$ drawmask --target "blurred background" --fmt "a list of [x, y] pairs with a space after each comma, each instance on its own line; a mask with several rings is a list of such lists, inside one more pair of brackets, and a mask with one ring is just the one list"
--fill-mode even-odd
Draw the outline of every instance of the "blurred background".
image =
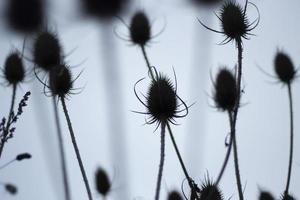
[[[153, 199], [155, 189], [159, 159], [160, 141], [159, 130], [155, 131], [155, 125], [144, 125], [146, 116], [131, 111], [145, 111], [145, 107], [135, 97], [133, 87], [137, 80], [146, 76], [147, 70], [140, 49], [129, 42], [121, 39], [117, 35], [129, 38], [129, 32], [125, 24], [115, 17], [111, 19], [94, 19], [86, 17], [82, 14], [79, 0], [47, 0], [47, 27], [57, 33], [65, 52], [67, 64], [71, 66], [74, 79], [83, 69], [83, 72], [73, 85], [81, 93], [68, 97], [67, 104], [82, 157], [92, 189], [94, 199], [102, 199], [95, 190], [94, 177], [97, 168], [102, 167], [107, 171], [112, 181], [112, 190], [107, 199]], [[213, 179], [217, 177], [226, 152], [225, 139], [229, 132], [229, 126], [227, 115], [216, 110], [212, 99], [213, 91], [211, 76], [214, 77], [220, 67], [226, 66], [232, 69], [237, 61], [237, 52], [234, 43], [218, 45], [225, 37], [207, 30], [199, 24], [197, 17], [210, 27], [220, 29], [219, 19], [213, 14], [218, 11], [219, 7], [198, 6], [188, 0], [131, 0], [127, 10], [119, 15], [128, 25], [132, 15], [139, 10], [145, 10], [151, 21], [153, 35], [163, 30], [146, 48], [151, 64], [175, 81], [173, 67], [176, 73], [178, 84], [178, 95], [189, 104], [196, 103], [190, 109], [190, 115], [177, 121], [180, 125], [172, 127], [178, 145], [191, 176], [200, 186], [207, 173]], [[287, 88], [262, 72], [257, 66], [274, 75], [273, 60], [278, 48], [291, 56], [295, 67], [300, 66], [300, 42], [298, 20], [300, 16], [300, 2], [296, 0], [278, 1], [252, 0], [259, 9], [261, 20], [259, 26], [251, 32], [255, 35], [244, 41], [244, 65], [242, 106], [240, 110], [237, 125], [237, 134], [241, 177], [246, 199], [257, 199], [260, 189], [269, 190], [274, 196], [279, 197], [285, 189], [288, 164], [289, 146], [289, 117]], [[28, 89], [32, 92], [29, 103], [19, 121], [15, 135], [6, 145], [0, 162], [4, 164], [22, 152], [30, 152], [34, 158], [25, 162], [15, 163], [0, 171], [1, 183], [14, 183], [19, 189], [17, 196], [8, 195], [0, 186], [0, 195], [2, 199], [42, 199], [46, 200], [63, 199], [63, 189], [60, 169], [58, 145], [54, 126], [52, 100], [44, 95], [42, 85], [34, 79], [29, 77], [27, 82], [19, 86], [17, 93], [17, 103]], [[86, 193], [69, 135], [66, 122], [59, 102], [58, 104], [64, 140], [72, 199], [77, 200], [87, 199]], [[185, 193], [189, 191], [173, 147], [167, 134], [166, 141], [166, 156], [161, 193], [161, 199], [165, 199], [168, 192], [174, 189], [181, 190], [182, 182]], [[300, 108], [299, 81], [295, 81], [292, 87], [294, 100], [295, 122], [295, 137], [294, 162], [290, 190], [296, 198], [300, 198], [300, 171], [299, 114]], [[22, 49], [24, 35], [12, 32], [6, 27], [5, 18], [1, 17], [0, 24], [0, 65], [3, 66], [6, 56], [15, 48]], [[226, 199], [238, 199], [232, 156], [220, 186]], [[2, 86], [0, 110], [3, 116], [7, 116], [11, 95], [11, 88]], [[249, 6], [247, 14], [251, 23], [259, 15], [253, 6]], [[147, 94], [149, 78], [136, 87], [139, 92]], [[25, 57], [32, 58], [32, 49], [30, 39], [26, 39]], [[5, 0], [0, 0], [1, 16], [5, 11]], [[33, 65], [27, 61], [26, 66], [29, 72]], [[239, 2], [244, 5], [244, 0]]]

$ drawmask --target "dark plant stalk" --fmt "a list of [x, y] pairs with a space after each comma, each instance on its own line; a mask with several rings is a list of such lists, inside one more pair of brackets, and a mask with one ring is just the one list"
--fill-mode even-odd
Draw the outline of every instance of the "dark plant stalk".
[[65, 103], [65, 99], [60, 97], [63, 109], [67, 122], [71, 138], [72, 142], [76, 155], [78, 162], [82, 175], [85, 185], [89, 199], [89, 200], [93, 200], [92, 195], [88, 181], [85, 170], [83, 164], [77, 144], [74, 133], [70, 119], [67, 108]]
[[154, 81], [155, 81], [155, 79], [151, 66], [145, 49], [145, 46], [142, 45], [141, 47], [142, 53], [146, 62], [147, 68], [148, 66], [148, 71], [150, 74], [151, 79]]
[[11, 118], [13, 117], [13, 110], [15, 102], [16, 94], [17, 85], [15, 83], [13, 86], [12, 95], [11, 104], [9, 112], [7, 119], [6, 126], [4, 132], [4, 134], [1, 140], [0, 153], [0, 159], [1, 157], [3, 152], [4, 146], [6, 142], [8, 134], [9, 134], [9, 130], [11, 122]]
[[162, 178], [163, 170], [165, 155], [165, 123], [162, 123], [161, 126], [161, 143], [160, 160], [158, 174], [157, 181], [155, 197], [155, 200], [159, 200], [160, 189], [161, 187], [161, 182]]
[[54, 110], [56, 127], [59, 146], [60, 155], [62, 172], [63, 174], [63, 178], [65, 194], [65, 198], [66, 200], [70, 200], [71, 199], [70, 194], [68, 179], [68, 175], [67, 171], [65, 155], [64, 148], [63, 139], [62, 134], [61, 127], [59, 119], [58, 111], [56, 103], [56, 99], [57, 98], [53, 97], [53, 106]]
[[290, 110], [290, 148], [289, 163], [287, 179], [287, 182], [285, 192], [284, 191], [285, 196], [287, 196], [289, 192], [289, 188], [291, 176], [292, 169], [293, 155], [294, 138], [293, 121], [293, 107], [292, 96], [291, 85], [289, 82], [288, 87], [289, 104]]

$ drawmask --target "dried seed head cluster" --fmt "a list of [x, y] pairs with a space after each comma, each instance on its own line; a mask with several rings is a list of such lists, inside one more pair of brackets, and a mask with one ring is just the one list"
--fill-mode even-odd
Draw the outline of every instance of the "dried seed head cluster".
[[62, 50], [58, 37], [54, 34], [50, 32], [46, 31], [44, 31], [39, 33], [35, 40], [33, 47], [33, 59], [35, 64], [39, 67], [46, 71], [50, 71], [51, 67], [58, 65], [62, 63]]
[[167, 200], [183, 200], [183, 199], [179, 192], [178, 192], [174, 190], [175, 191], [170, 192], [168, 195], [168, 196]]
[[99, 168], [96, 172], [95, 180], [96, 186], [97, 191], [102, 195], [105, 196], [109, 193], [111, 188], [111, 184], [107, 174], [106, 171], [101, 168]]
[[236, 102], [237, 98], [237, 94], [236, 83], [234, 76], [230, 71], [225, 68], [224, 68], [219, 71], [215, 83], [215, 91], [214, 98], [217, 108], [218, 108], [224, 111], [231, 111], [234, 109]]
[[117, 16], [124, 8], [126, 4], [129, 0], [81, 0], [86, 13], [90, 15], [95, 16], [101, 18], [111, 18]]
[[213, 184], [208, 178], [202, 185], [200, 189], [200, 200], [223, 200], [223, 195], [217, 185]]
[[38, 31], [38, 30], [42, 25], [44, 18], [44, 4], [43, 0], [7, 0], [7, 14], [6, 12], [7, 21], [10, 27], [17, 31], [24, 32], [29, 32]]
[[142, 46], [143, 46], [150, 40], [151, 36], [151, 27], [148, 18], [144, 12], [140, 11], [139, 11], [132, 17], [130, 25], [130, 33], [131, 41], [135, 44]]
[[15, 53], [11, 53], [6, 59], [4, 66], [4, 75], [7, 82], [12, 85], [16, 85], [20, 83], [24, 80], [25, 76], [25, 72], [22, 60], [18, 53], [14, 52]]
[[293, 64], [290, 58], [286, 53], [282, 52], [277, 52], [277, 53], [274, 60], [275, 71], [280, 81], [281, 81], [284, 83], [289, 84], [294, 80], [296, 72]]
[[51, 91], [52, 95], [56, 95], [60, 97], [60, 98], [64, 98], [66, 95], [70, 94], [70, 92], [72, 88], [73, 81], [72, 80], [72, 76], [70, 70], [64, 65], [57, 65], [51, 68], [49, 75], [49, 87]]
[[271, 193], [265, 191], [261, 191], [260, 193], [259, 200], [274, 200], [274, 198]]

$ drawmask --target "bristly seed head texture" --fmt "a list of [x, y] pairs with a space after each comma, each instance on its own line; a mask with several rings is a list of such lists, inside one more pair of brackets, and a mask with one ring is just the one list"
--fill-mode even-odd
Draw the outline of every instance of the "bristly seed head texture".
[[24, 80], [25, 76], [25, 72], [22, 59], [19, 55], [18, 53], [14, 52], [15, 53], [11, 53], [6, 59], [4, 66], [4, 75], [7, 82], [11, 85], [16, 85], [20, 83]]
[[44, 20], [44, 3], [46, 3], [42, 0], [7, 0], [7, 4], [6, 15], [8, 25], [13, 29], [17, 31], [22, 32], [28, 33], [38, 31], [41, 27]]
[[278, 51], [276, 55], [274, 61], [275, 71], [280, 81], [281, 81], [284, 83], [289, 84], [294, 80], [296, 72], [293, 64], [291, 59], [290, 58], [286, 53]]
[[95, 178], [96, 188], [99, 193], [104, 196], [107, 196], [108, 192], [109, 193], [111, 188], [111, 184], [107, 174], [106, 171], [101, 168], [99, 168], [96, 172]]
[[183, 199], [179, 192], [178, 192], [174, 190], [175, 191], [171, 191], [168, 195], [167, 200], [183, 200]]
[[232, 111], [236, 105], [237, 97], [236, 81], [233, 74], [228, 70], [225, 68], [223, 68], [218, 72], [217, 77], [215, 83], [214, 82], [215, 90], [214, 98], [217, 108], [218, 108], [224, 111]]
[[63, 98], [70, 93], [70, 91], [72, 88], [72, 84], [73, 84], [72, 80], [72, 76], [70, 70], [64, 65], [57, 65], [52, 68], [49, 74], [49, 87], [53, 96], [57, 95], [61, 98]]
[[130, 25], [130, 33], [131, 41], [135, 44], [142, 46], [146, 45], [146, 43], [150, 40], [151, 36], [151, 28], [148, 17], [147, 17], [145, 13], [141, 11], [137, 11], [133, 17], [132, 17]]
[[206, 180], [202, 185], [200, 189], [200, 200], [223, 200], [223, 195], [218, 186], [214, 184], [209, 180]]
[[275, 200], [271, 193], [265, 191], [261, 191], [260, 193], [259, 200]]
[[33, 45], [33, 59], [35, 64], [39, 67], [46, 71], [50, 71], [52, 67], [61, 64], [62, 60], [62, 50], [58, 37], [54, 34], [48, 31], [41, 31], [37, 36]]

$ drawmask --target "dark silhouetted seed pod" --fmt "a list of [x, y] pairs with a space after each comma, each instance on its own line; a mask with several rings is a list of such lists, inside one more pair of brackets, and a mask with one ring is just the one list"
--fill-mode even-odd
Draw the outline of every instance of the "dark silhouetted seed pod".
[[11, 53], [6, 59], [4, 66], [4, 74], [6, 81], [10, 84], [15, 85], [23, 81], [25, 77], [25, 72], [22, 60], [18, 53], [14, 52], [15, 53]]
[[249, 25], [248, 19], [247, 18], [244, 13], [244, 11], [240, 5], [239, 5], [234, 1], [227, 1], [229, 2], [225, 2], [223, 6], [222, 6], [220, 18], [221, 18], [222, 28], [225, 35], [232, 40], [232, 39], [237, 40], [239, 41], [241, 38], [246, 36], [248, 31]]
[[33, 47], [33, 59], [35, 64], [39, 67], [46, 71], [50, 71], [51, 67], [61, 64], [62, 55], [62, 51], [58, 37], [54, 34], [50, 32], [46, 31], [44, 31], [39, 33], [34, 42]]
[[44, 1], [42, 0], [7, 0], [6, 18], [8, 23], [11, 28], [17, 31], [26, 33], [31, 32], [38, 31], [41, 27], [44, 20]]
[[261, 191], [259, 196], [259, 200], [275, 200], [271, 193], [265, 191]]
[[17, 161], [21, 161], [25, 159], [31, 159], [32, 155], [31, 157], [31, 154], [27, 153], [23, 153], [18, 155], [17, 154], [16, 159]]
[[219, 72], [216, 79], [215, 86], [215, 93], [214, 98], [216, 105], [219, 109], [228, 111], [232, 111], [235, 106], [237, 97], [236, 81], [233, 75], [230, 71], [225, 68], [224, 68], [219, 71]]
[[183, 199], [180, 193], [176, 191], [173, 191], [169, 193], [168, 196], [167, 200], [183, 200]]
[[176, 115], [178, 106], [178, 103], [176, 93], [174, 87], [169, 79], [161, 75], [159, 75], [155, 81], [152, 81], [150, 87], [148, 91], [147, 102], [147, 106], [149, 114], [150, 114], [154, 121], [162, 122], [166, 122], [173, 119]]
[[117, 16], [124, 8], [126, 4], [129, 0], [81, 0], [83, 7], [84, 8], [86, 13], [93, 16], [101, 18], [111, 18]]
[[295, 77], [296, 72], [293, 64], [289, 56], [283, 52], [277, 52], [277, 53], [274, 60], [275, 70], [276, 73], [280, 81], [287, 84], [291, 83]]
[[200, 200], [223, 200], [223, 196], [220, 190], [217, 185], [212, 184], [209, 180], [202, 184], [200, 191]]
[[130, 25], [130, 33], [131, 41], [135, 44], [143, 46], [144, 45], [150, 40], [151, 36], [151, 29], [150, 24], [148, 18], [144, 12], [140, 11], [139, 11], [132, 17]]
[[285, 195], [282, 195], [281, 200], [296, 200], [294, 197], [289, 194]]
[[70, 70], [64, 65], [58, 65], [51, 68], [49, 75], [49, 83], [50, 89], [53, 95], [56, 95], [62, 98], [69, 94], [69, 93], [72, 88], [72, 78]]
[[5, 184], [5, 190], [12, 195], [13, 195], [17, 194], [17, 187], [11, 184]]
[[96, 172], [95, 178], [96, 188], [99, 193], [104, 196], [108, 196], [106, 195], [110, 192], [111, 186], [111, 184], [107, 174], [102, 168], [99, 168]]

